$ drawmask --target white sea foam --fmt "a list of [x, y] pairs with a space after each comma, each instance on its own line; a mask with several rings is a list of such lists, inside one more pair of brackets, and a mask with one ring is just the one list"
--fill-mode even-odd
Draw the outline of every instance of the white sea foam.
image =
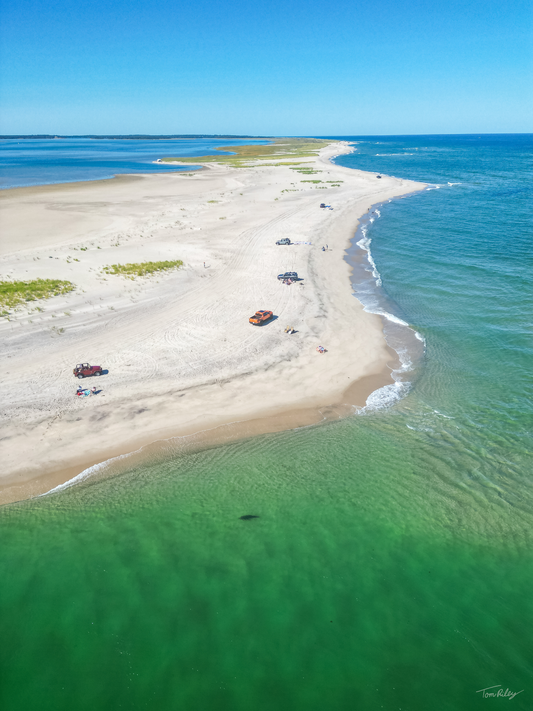
[[379, 315], [396, 324], [406, 327], [413, 332], [416, 338], [426, 346], [426, 339], [417, 331], [413, 328], [406, 322], [402, 319], [380, 308], [374, 309], [367, 308], [367, 306], [363, 306], [365, 311]]
[[379, 310], [374, 311], [374, 313], [378, 314], [397, 324], [409, 327], [409, 324], [400, 318], [395, 316], [392, 314], [383, 310], [379, 309]]
[[367, 237], [367, 227], [363, 226], [361, 230], [363, 236], [362, 237], [356, 244], [362, 249], [368, 252], [369, 252], [372, 239]]
[[[371, 411], [387, 409], [406, 396], [410, 390], [412, 385], [410, 381], [402, 379], [403, 375], [413, 370], [414, 366], [410, 353], [407, 347], [399, 347], [395, 342], [394, 347], [398, 355], [400, 363], [399, 367], [392, 371], [392, 376], [395, 382], [379, 389], [373, 392], [368, 398], [365, 406], [359, 410], [359, 414], [366, 414]], [[414, 333], [415, 336], [425, 344], [424, 338], [406, 322], [402, 319], [386, 311], [380, 307], [371, 308], [363, 302], [363, 307], [365, 311], [378, 315], [393, 323], [407, 328]], [[360, 298], [361, 294], [357, 293], [355, 297]]]
[[447, 182], [448, 186], [462, 185], [462, 183], [457, 183]]
[[400, 376], [405, 373], [413, 370], [413, 362], [410, 356], [409, 351], [405, 348], [400, 348], [396, 345], [395, 349], [399, 357], [400, 363], [400, 367], [394, 370], [392, 374], [393, 379], [395, 380], [401, 381]]
[[[398, 354], [400, 366], [391, 373], [395, 382], [385, 386], [371, 393], [364, 407], [357, 410], [359, 414], [366, 414], [372, 411], [386, 409], [407, 395], [411, 387], [411, 383], [403, 379], [402, 375], [412, 370], [414, 366], [409, 349], [395, 345], [395, 349]], [[376, 302], [372, 305], [366, 304], [363, 294], [359, 292], [355, 296], [362, 301], [364, 310], [370, 313], [374, 313], [399, 326], [405, 327], [413, 331], [416, 337], [425, 343], [423, 337], [410, 327], [407, 322], [382, 308]], [[381, 279], [370, 250], [372, 239], [367, 236], [367, 227], [363, 225], [361, 229], [362, 237], [356, 244], [367, 253], [367, 258], [372, 269], [372, 273], [376, 279], [376, 285], [381, 286]]]
[[44, 493], [38, 496], [46, 496], [53, 493], [63, 490], [83, 481], [88, 478], [102, 469], [106, 462], [104, 462], [92, 466], [82, 472], [76, 476], [64, 483], [59, 485]]
[[375, 278], [377, 287], [382, 285], [382, 280], [379, 271], [378, 271], [375, 263], [370, 251], [368, 253], [368, 259], [372, 267], [372, 273], [374, 278]]
[[372, 274], [375, 279], [378, 286], [382, 286], [382, 280], [376, 265], [373, 258], [370, 250], [371, 238], [367, 238], [367, 227], [363, 226], [361, 229], [363, 236], [356, 244], [362, 249], [367, 252], [367, 258], [371, 267]]
[[407, 156], [412, 156], [416, 154], [410, 153], [409, 153], [389, 154], [391, 153], [387, 154], [375, 154], [376, 156], [383, 157], [388, 157]]
[[[371, 393], [364, 407], [357, 410], [360, 415], [376, 410], [386, 409], [407, 395], [412, 386], [411, 382], [407, 380], [405, 374], [414, 369], [413, 356], [410, 350], [410, 346], [402, 345], [403, 338], [394, 330], [395, 326], [386, 327], [385, 334], [387, 340], [391, 339], [391, 345], [397, 353], [400, 363], [399, 367], [392, 372], [392, 377], [395, 382], [385, 386]], [[379, 293], [374, 293], [365, 285], [361, 285], [362, 289], [353, 294], [362, 302], [365, 311], [382, 317], [392, 324], [409, 329], [418, 341], [422, 343], [425, 349], [426, 339], [401, 318], [387, 311], [381, 306]], [[378, 287], [382, 285], [382, 281], [371, 251], [372, 238], [368, 236], [369, 225], [373, 223], [375, 217], [381, 217], [381, 211], [376, 208], [367, 224], [360, 227], [361, 237], [355, 244], [365, 251], [369, 264]], [[427, 189], [439, 189], [440, 185], [433, 185]], [[392, 203], [392, 198], [387, 201]]]
[[[382, 280], [372, 255], [370, 247], [372, 239], [367, 236], [367, 227], [363, 226], [361, 229], [363, 236], [356, 244], [362, 249], [367, 252], [367, 258], [371, 267], [372, 273], [376, 281], [376, 286], [382, 286]], [[380, 308], [374, 309], [369, 308], [367, 305], [363, 304], [365, 311], [379, 315], [394, 323], [407, 327], [416, 335], [414, 336], [426, 346], [426, 340], [419, 332], [414, 329], [406, 322], [400, 318]]]
[[119, 455], [92, 466], [86, 469], [71, 479], [64, 483], [59, 485], [44, 493], [39, 495], [39, 497], [48, 495], [71, 487], [82, 482], [100, 471], [112, 462], [118, 461], [130, 456], [136, 452], [120, 455]]
[[359, 412], [359, 414], [366, 414], [372, 411], [386, 409], [404, 397], [410, 389], [412, 383], [398, 381], [398, 382], [384, 386], [373, 392], [369, 396], [364, 407]]

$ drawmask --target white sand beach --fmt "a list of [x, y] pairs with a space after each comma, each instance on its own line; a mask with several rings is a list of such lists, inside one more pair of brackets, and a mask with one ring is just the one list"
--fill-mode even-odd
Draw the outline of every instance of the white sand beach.
[[[308, 159], [324, 184], [320, 187], [285, 165], [234, 168], [210, 163], [202, 171], [117, 177], [111, 180], [6, 190], [1, 192], [0, 280], [27, 280], [37, 278], [67, 279], [77, 286], [73, 293], [30, 304], [0, 322], [1, 421], [0, 462], [0, 503], [41, 494], [92, 465], [160, 440], [198, 433], [216, 442], [216, 428], [233, 422], [230, 437], [285, 429], [348, 413], [354, 405], [363, 406], [370, 392], [390, 382], [394, 356], [385, 343], [380, 317], [366, 313], [351, 292], [349, 264], [343, 258], [359, 219], [373, 204], [423, 188], [422, 184], [335, 166], [329, 159], [352, 148], [339, 142], [322, 149], [316, 159]], [[134, 280], [101, 272], [106, 264], [179, 259], [185, 263], [181, 269]], [[73, 366], [84, 361], [104, 367], [105, 375], [80, 382], [101, 391], [96, 397], [77, 398]], [[258, 309], [272, 310], [276, 318], [259, 328], [247, 320]], [[287, 287], [275, 277], [285, 271], [297, 271], [302, 280]], [[295, 244], [277, 247], [276, 241], [286, 236]], [[290, 336], [283, 331], [289, 324], [297, 331]], [[324, 355], [316, 352], [318, 344], [328, 349]], [[320, 209], [321, 201], [334, 209]]]

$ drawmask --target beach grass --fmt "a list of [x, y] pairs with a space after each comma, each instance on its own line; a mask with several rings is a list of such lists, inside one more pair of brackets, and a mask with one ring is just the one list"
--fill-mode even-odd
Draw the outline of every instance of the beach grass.
[[262, 163], [261, 162], [260, 167], [273, 167], [286, 166], [290, 167], [291, 166], [295, 166], [306, 165], [306, 163], [296, 162], [277, 162], [275, 163]]
[[150, 276], [158, 272], [167, 271], [173, 269], [179, 268], [184, 265], [182, 260], [174, 260], [172, 261], [161, 261], [153, 262], [151, 261], [138, 263], [116, 264], [104, 266], [103, 271], [107, 274], [118, 275], [133, 279], [136, 277]]
[[[314, 158], [319, 150], [331, 142], [326, 140], [306, 138], [271, 139], [270, 144], [250, 144], [246, 145], [218, 147], [214, 150], [220, 151], [221, 155], [217, 155], [194, 157], [172, 157], [162, 158], [160, 162], [175, 162], [195, 164], [210, 162], [229, 165], [235, 167], [246, 167], [258, 161], [287, 158]], [[291, 165], [290, 163], [280, 163], [277, 165]], [[271, 163], [265, 165], [276, 165]], [[299, 165], [294, 162], [292, 165]]]
[[75, 289], [75, 285], [68, 281], [57, 280], [53, 279], [36, 279], [28, 281], [0, 281], [0, 315], [6, 316], [9, 310], [17, 307], [24, 303], [31, 302], [40, 299], [47, 299], [51, 297], [68, 293]]
[[310, 175], [323, 172], [320, 170], [316, 170], [309, 168], [291, 168], [291, 170], [294, 170], [299, 173], [305, 175]]

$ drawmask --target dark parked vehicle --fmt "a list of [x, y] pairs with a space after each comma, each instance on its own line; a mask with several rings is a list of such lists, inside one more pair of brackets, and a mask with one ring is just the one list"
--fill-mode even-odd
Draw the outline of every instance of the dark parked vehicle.
[[277, 244], [275, 245], [290, 245], [291, 243], [290, 239], [288, 238], [283, 238], [275, 243]]
[[277, 276], [278, 280], [282, 280], [283, 281], [289, 279], [295, 281], [299, 279], [298, 274], [295, 272], [285, 272], [287, 273], [280, 274]]
[[320, 208], [325, 208], [327, 207], [325, 203], [321, 203], [320, 206]]

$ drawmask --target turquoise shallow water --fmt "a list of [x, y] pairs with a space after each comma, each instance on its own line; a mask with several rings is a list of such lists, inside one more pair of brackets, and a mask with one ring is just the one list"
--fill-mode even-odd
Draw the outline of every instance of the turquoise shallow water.
[[[137, 468], [105, 481], [95, 478], [54, 495], [0, 509], [1, 708], [5, 709], [248, 709], [461, 711], [505, 704], [519, 710], [533, 707], [532, 628], [533, 619], [531, 372], [531, 199], [526, 192], [532, 137], [494, 137], [401, 137], [362, 139], [356, 154], [336, 159], [344, 165], [428, 181], [441, 187], [383, 205], [365, 226], [363, 258], [372, 255], [375, 274], [364, 260], [354, 289], [370, 310], [383, 310], [410, 324], [426, 341], [425, 353], [403, 375], [402, 400], [325, 426], [257, 438]], [[484, 697], [478, 690], [493, 686], [521, 694], [512, 699]]]

